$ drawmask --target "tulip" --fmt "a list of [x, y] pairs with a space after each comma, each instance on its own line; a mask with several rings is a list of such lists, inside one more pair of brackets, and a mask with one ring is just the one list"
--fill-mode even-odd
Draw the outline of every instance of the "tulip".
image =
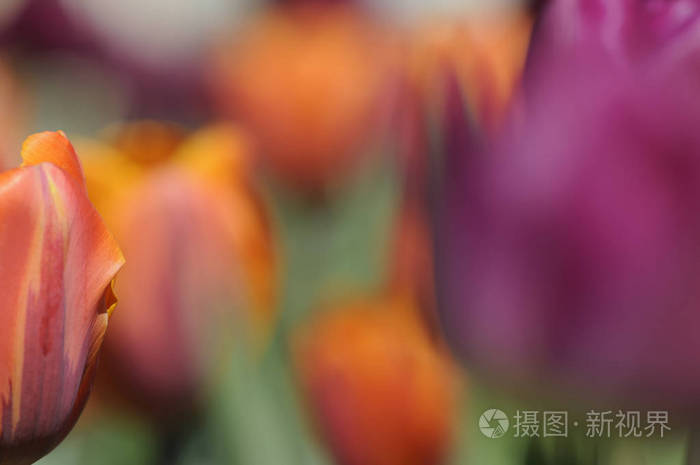
[[473, 128], [484, 139], [493, 136], [500, 130], [509, 104], [518, 87], [524, 63], [532, 21], [526, 15], [509, 13], [493, 18], [466, 19], [427, 25], [416, 29], [409, 38], [404, 59], [404, 83], [398, 104], [396, 133], [398, 162], [403, 176], [402, 203], [392, 236], [393, 246], [390, 258], [390, 286], [395, 290], [414, 295], [430, 327], [436, 329], [436, 323], [433, 266], [433, 246], [429, 228], [429, 214], [427, 210], [430, 194], [428, 182], [431, 162], [430, 154], [432, 138], [429, 129], [431, 122], [451, 104], [452, 95], [448, 90], [447, 82], [465, 92]]
[[338, 463], [342, 465], [436, 465], [442, 463], [448, 450], [453, 427], [455, 377], [451, 364], [442, 352], [435, 347], [416, 316], [416, 311], [410, 300], [398, 298], [371, 300], [345, 304], [323, 313], [297, 335], [296, 344], [298, 373], [314, 420]]
[[438, 226], [440, 307], [444, 327], [455, 351], [474, 367], [496, 379], [521, 386], [534, 386], [537, 393], [568, 389], [572, 396], [615, 400], [617, 406], [639, 402], [668, 410], [680, 406], [697, 409], [700, 389], [700, 359], [698, 282], [700, 239], [700, 87], [681, 69], [643, 77], [595, 55], [586, 59], [578, 55], [560, 64], [548, 77], [549, 85], [530, 95], [497, 148], [487, 153], [470, 150], [467, 143], [450, 153]]
[[245, 139], [236, 129], [224, 126], [205, 129], [188, 137], [177, 127], [145, 122], [118, 127], [108, 131], [103, 142], [90, 142], [83, 151], [89, 190], [130, 260], [117, 284], [123, 318], [116, 322], [106, 343], [105, 361], [113, 384], [119, 387], [119, 399], [141, 409], [157, 422], [174, 423], [196, 412], [201, 405], [205, 384], [217, 359], [216, 348], [221, 345], [217, 329], [248, 326], [256, 338], [263, 339], [272, 321], [274, 305], [275, 262], [267, 217], [247, 178]]
[[501, 124], [502, 118], [514, 92], [517, 88], [524, 66], [532, 25], [532, 19], [518, 10], [493, 16], [479, 16], [435, 23], [428, 23], [417, 27], [408, 40], [408, 49], [405, 64], [408, 81], [418, 92], [418, 96], [432, 105], [438, 104], [444, 99], [443, 90], [444, 74], [454, 73], [463, 89], [472, 115], [486, 131], [492, 131]]
[[652, 69], [660, 67], [659, 59], [673, 63], [680, 59], [697, 55], [697, 35], [700, 30], [700, 3], [694, 0], [648, 1], [624, 0], [561, 0], [547, 2], [533, 38], [529, 67], [539, 67], [538, 63], [557, 60], [570, 54], [590, 50], [607, 55], [623, 66], [658, 60]]
[[260, 154], [266, 166], [281, 180], [305, 193], [323, 191], [341, 181], [355, 168], [374, 137], [380, 121], [382, 101], [391, 68], [387, 41], [369, 21], [347, 8], [317, 7], [274, 10], [253, 22], [231, 43], [225, 42], [214, 52], [210, 73], [212, 92], [222, 115], [239, 119], [260, 143]]
[[23, 165], [0, 175], [0, 307], [3, 313], [0, 328], [0, 462], [11, 465], [32, 463], [50, 451], [66, 436], [77, 420], [86, 402], [94, 375], [96, 362], [108, 322], [116, 301], [111, 290], [111, 283], [124, 260], [117, 245], [88, 199], [81, 167], [72, 146], [63, 133], [45, 132], [28, 137], [22, 148]]
[[[470, 21], [463, 20], [423, 26], [417, 29], [409, 36], [403, 62], [403, 81], [398, 94], [395, 132], [398, 160], [404, 184], [404, 203], [417, 205], [420, 210], [428, 195], [427, 179], [429, 170], [432, 136], [429, 127], [445, 110], [453, 96], [446, 91], [446, 82], [458, 85], [468, 105], [472, 126], [485, 138], [493, 137], [500, 130], [513, 96], [518, 90], [525, 61], [531, 21], [528, 17], [510, 13], [491, 19], [481, 18]], [[408, 205], [404, 209], [415, 209], [415, 205]]]

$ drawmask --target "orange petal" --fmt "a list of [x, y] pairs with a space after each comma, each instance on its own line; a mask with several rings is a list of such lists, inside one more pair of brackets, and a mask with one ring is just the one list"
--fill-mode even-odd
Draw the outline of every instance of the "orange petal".
[[22, 147], [23, 167], [33, 166], [45, 162], [51, 163], [55, 165], [65, 172], [81, 185], [84, 185], [84, 178], [81, 166], [74, 149], [67, 137], [62, 131], [52, 132], [47, 131], [35, 134], [27, 138]]

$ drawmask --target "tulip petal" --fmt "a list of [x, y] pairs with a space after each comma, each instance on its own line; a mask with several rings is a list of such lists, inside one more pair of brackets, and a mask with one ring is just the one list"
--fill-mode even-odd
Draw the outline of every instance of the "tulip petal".
[[53, 163], [80, 184], [84, 184], [84, 176], [80, 163], [73, 147], [63, 131], [51, 132], [47, 131], [33, 135], [27, 138], [22, 147], [22, 151], [23, 167], [32, 166], [45, 162]]
[[130, 260], [116, 286], [120, 299], [119, 316], [110, 328], [110, 337], [105, 349], [108, 362], [115, 371], [121, 393], [131, 400], [145, 404], [149, 412], [160, 420], [187, 411], [198, 394], [202, 371], [200, 337], [208, 331], [207, 324], [217, 317], [222, 304], [233, 305], [241, 301], [241, 273], [234, 242], [223, 214], [223, 205], [228, 203], [179, 170], [164, 168], [130, 191], [112, 217], [115, 221], [114, 230]]

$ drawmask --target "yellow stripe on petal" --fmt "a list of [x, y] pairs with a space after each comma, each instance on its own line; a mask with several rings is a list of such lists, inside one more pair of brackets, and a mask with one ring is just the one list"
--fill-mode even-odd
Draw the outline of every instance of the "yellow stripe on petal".
[[0, 189], [0, 253], [3, 265], [0, 269], [0, 306], [3, 310], [3, 324], [0, 328], [0, 357], [5, 358], [0, 363], [0, 401], [8, 405], [10, 417], [10, 438], [15, 433], [21, 416], [22, 388], [24, 379], [27, 315], [30, 294], [38, 292], [41, 269], [41, 245], [44, 239], [45, 207], [40, 194], [42, 173], [37, 169], [30, 170], [14, 170], [12, 177], [3, 177], [4, 182]]

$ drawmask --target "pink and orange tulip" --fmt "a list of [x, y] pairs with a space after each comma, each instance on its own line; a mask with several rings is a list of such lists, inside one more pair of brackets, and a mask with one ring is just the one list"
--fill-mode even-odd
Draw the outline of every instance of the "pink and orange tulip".
[[108, 133], [104, 141], [87, 143], [84, 158], [89, 190], [121, 244], [128, 260], [117, 286], [123, 318], [116, 322], [106, 343], [106, 372], [120, 397], [158, 421], [182, 419], [198, 409], [215, 354], [216, 330], [225, 327], [228, 335], [246, 323], [261, 341], [273, 316], [276, 266], [271, 233], [264, 210], [247, 177], [245, 137], [230, 126], [213, 127], [188, 136], [180, 128], [145, 121], [118, 127]]
[[0, 463], [13, 465], [31, 463], [46, 454], [62, 440], [77, 420], [87, 399], [93, 379], [97, 356], [115, 303], [111, 283], [124, 261], [119, 248], [88, 199], [82, 169], [73, 147], [63, 133], [46, 132], [29, 137], [22, 147], [22, 167], [0, 173]]

